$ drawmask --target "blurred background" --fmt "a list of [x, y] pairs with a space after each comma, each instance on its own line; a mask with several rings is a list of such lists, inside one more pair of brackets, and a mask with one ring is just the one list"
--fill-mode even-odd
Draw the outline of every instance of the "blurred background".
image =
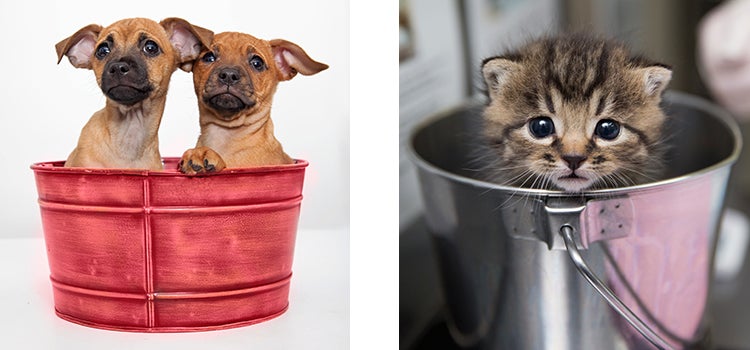
[[[407, 151], [409, 136], [414, 127], [432, 116], [458, 108], [481, 93], [483, 86], [479, 69], [482, 59], [505, 51], [540, 35], [565, 31], [584, 30], [616, 38], [627, 43], [636, 51], [673, 67], [673, 77], [669, 88], [700, 96], [725, 107], [740, 121], [743, 134], [747, 135], [750, 114], [750, 51], [750, 27], [738, 18], [750, 18], [750, 0], [672, 0], [400, 0], [399, 31], [399, 86], [400, 160], [399, 167], [400, 287], [399, 308], [401, 349], [456, 348], [448, 333], [443, 315], [443, 298], [434, 255], [426, 228], [422, 219], [419, 187], [414, 166]], [[750, 349], [750, 333], [745, 330], [750, 321], [750, 263], [747, 258], [748, 231], [747, 216], [750, 211], [750, 169], [746, 148], [734, 170], [728, 193], [728, 210], [722, 223], [710, 303], [714, 342], [719, 349]]]

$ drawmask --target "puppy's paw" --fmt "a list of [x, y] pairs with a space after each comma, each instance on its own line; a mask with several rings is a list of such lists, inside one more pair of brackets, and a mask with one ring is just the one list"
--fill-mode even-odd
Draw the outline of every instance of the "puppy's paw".
[[226, 168], [226, 165], [220, 155], [210, 148], [206, 147], [196, 147], [185, 152], [182, 157], [179, 164], [179, 168], [182, 173], [190, 175], [210, 173], [220, 171]]

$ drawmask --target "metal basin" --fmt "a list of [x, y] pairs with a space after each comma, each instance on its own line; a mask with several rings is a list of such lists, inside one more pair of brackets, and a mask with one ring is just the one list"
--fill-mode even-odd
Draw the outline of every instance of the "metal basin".
[[418, 169], [427, 223], [437, 252], [452, 336], [461, 346], [483, 349], [557, 349], [682, 348], [707, 346], [710, 328], [704, 317], [709, 289], [709, 280], [718, 225], [724, 205], [725, 192], [732, 164], [736, 161], [741, 147], [741, 137], [736, 123], [721, 109], [697, 97], [671, 92], [665, 94], [664, 107], [670, 117], [667, 129], [672, 131], [666, 176], [662, 181], [629, 187], [595, 191], [573, 195], [552, 191], [507, 187], [481, 181], [475, 172], [482, 104], [476, 103], [430, 120], [415, 130], [411, 140], [412, 154]]

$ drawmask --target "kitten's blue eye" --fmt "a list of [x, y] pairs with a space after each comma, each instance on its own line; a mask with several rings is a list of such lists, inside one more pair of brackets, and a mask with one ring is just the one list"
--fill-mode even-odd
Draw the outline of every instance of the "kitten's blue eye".
[[612, 140], [619, 136], [620, 132], [620, 124], [614, 120], [608, 119], [603, 119], [597, 123], [595, 130], [595, 135], [605, 140]]
[[528, 122], [529, 130], [534, 137], [539, 138], [543, 138], [548, 136], [554, 134], [555, 130], [554, 124], [550, 117], [535, 117]]

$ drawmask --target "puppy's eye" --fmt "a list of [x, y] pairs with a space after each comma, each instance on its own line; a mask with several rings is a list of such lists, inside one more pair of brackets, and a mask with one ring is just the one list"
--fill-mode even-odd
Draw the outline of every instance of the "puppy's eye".
[[265, 63], [262, 58], [256, 55], [255, 55], [250, 59], [249, 63], [256, 71], [260, 72], [266, 69]]
[[97, 47], [96, 52], [95, 54], [98, 59], [102, 59], [108, 55], [111, 51], [109, 47], [108, 43], [102, 43]]
[[555, 129], [553, 121], [549, 117], [539, 116], [541, 117], [536, 117], [530, 120], [528, 124], [529, 130], [532, 135], [537, 138], [543, 138], [551, 135], [555, 133]]
[[208, 52], [202, 57], [202, 61], [206, 63], [211, 63], [215, 61], [216, 59], [216, 58], [213, 52]]
[[146, 41], [142, 49], [145, 54], [151, 57], [157, 56], [160, 52], [160, 49], [158, 45], [153, 41], [151, 40], [147, 40], [149, 41]]
[[616, 121], [609, 119], [603, 119], [598, 122], [595, 129], [595, 135], [605, 140], [612, 140], [616, 138], [620, 133], [620, 124]]

